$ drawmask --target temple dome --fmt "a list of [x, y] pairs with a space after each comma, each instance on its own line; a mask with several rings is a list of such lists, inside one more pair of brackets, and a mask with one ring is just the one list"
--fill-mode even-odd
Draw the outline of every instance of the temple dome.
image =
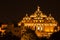
[[35, 11], [33, 15], [29, 16], [32, 17], [37, 17], [38, 16], [42, 17], [46, 17], [48, 16], [44, 15], [40, 9], [40, 7], [38, 6], [36, 11]]

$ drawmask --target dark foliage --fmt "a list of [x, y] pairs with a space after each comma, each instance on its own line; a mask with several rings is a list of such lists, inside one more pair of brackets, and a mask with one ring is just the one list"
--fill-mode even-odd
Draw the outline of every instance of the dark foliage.
[[10, 32], [8, 33], [7, 34], [2, 36], [2, 38], [0, 35], [0, 40], [17, 40], [21, 39], [17, 37]]
[[26, 29], [28, 30], [23, 34], [21, 38], [23, 38], [25, 40], [38, 40], [40, 39], [36, 36], [35, 32], [30, 29]]
[[60, 31], [53, 33], [50, 38], [51, 40], [55, 39], [53, 40], [60, 40]]

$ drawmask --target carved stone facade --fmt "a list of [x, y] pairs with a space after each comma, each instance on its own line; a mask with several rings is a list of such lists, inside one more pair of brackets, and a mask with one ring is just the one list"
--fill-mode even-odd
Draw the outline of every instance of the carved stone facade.
[[49, 16], [46, 15], [41, 11], [39, 5], [36, 11], [31, 15], [29, 17], [27, 13], [26, 16], [22, 19], [24, 20], [21, 20], [18, 24], [18, 26], [23, 26], [30, 29], [35, 31], [36, 35], [39, 37], [50, 37], [51, 34], [58, 31], [58, 22], [54, 19], [55, 18], [50, 15], [52, 14], [49, 14]]

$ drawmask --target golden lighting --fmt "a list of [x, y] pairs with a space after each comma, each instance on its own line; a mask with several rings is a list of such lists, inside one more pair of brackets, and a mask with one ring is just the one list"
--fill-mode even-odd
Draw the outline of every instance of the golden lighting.
[[6, 30], [2, 30], [0, 27], [0, 32], [4, 33]]
[[[40, 37], [44, 37], [42, 36], [49, 37], [50, 37], [51, 34], [58, 31], [59, 29], [60, 31], [59, 27], [58, 30], [57, 30], [53, 28], [58, 27], [58, 23], [57, 22], [51, 15], [50, 13], [49, 16], [46, 15], [41, 12], [43, 11], [41, 11], [39, 6], [38, 6], [36, 11], [34, 12], [35, 13], [29, 16], [26, 14], [26, 15], [23, 19], [23, 20], [18, 23], [18, 26], [25, 26], [28, 27], [28, 25], [31, 30], [36, 29], [34, 30], [37, 36]], [[23, 22], [23, 25], [22, 24]], [[35, 28], [34, 29], [34, 27], [35, 27]], [[38, 30], [39, 30], [39, 31], [38, 32]]]

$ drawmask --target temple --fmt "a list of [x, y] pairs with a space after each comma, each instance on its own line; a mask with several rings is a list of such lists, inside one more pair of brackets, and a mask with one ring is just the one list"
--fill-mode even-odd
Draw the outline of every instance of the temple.
[[35, 31], [36, 35], [39, 37], [50, 37], [51, 34], [58, 31], [58, 27], [57, 29], [58, 25], [58, 22], [54, 19], [55, 18], [50, 15], [52, 14], [49, 14], [49, 16], [46, 15], [41, 11], [39, 6], [38, 5], [37, 10], [31, 15], [29, 17], [27, 13], [26, 16], [22, 19], [24, 20], [21, 20], [18, 24], [18, 26], [23, 26]]

